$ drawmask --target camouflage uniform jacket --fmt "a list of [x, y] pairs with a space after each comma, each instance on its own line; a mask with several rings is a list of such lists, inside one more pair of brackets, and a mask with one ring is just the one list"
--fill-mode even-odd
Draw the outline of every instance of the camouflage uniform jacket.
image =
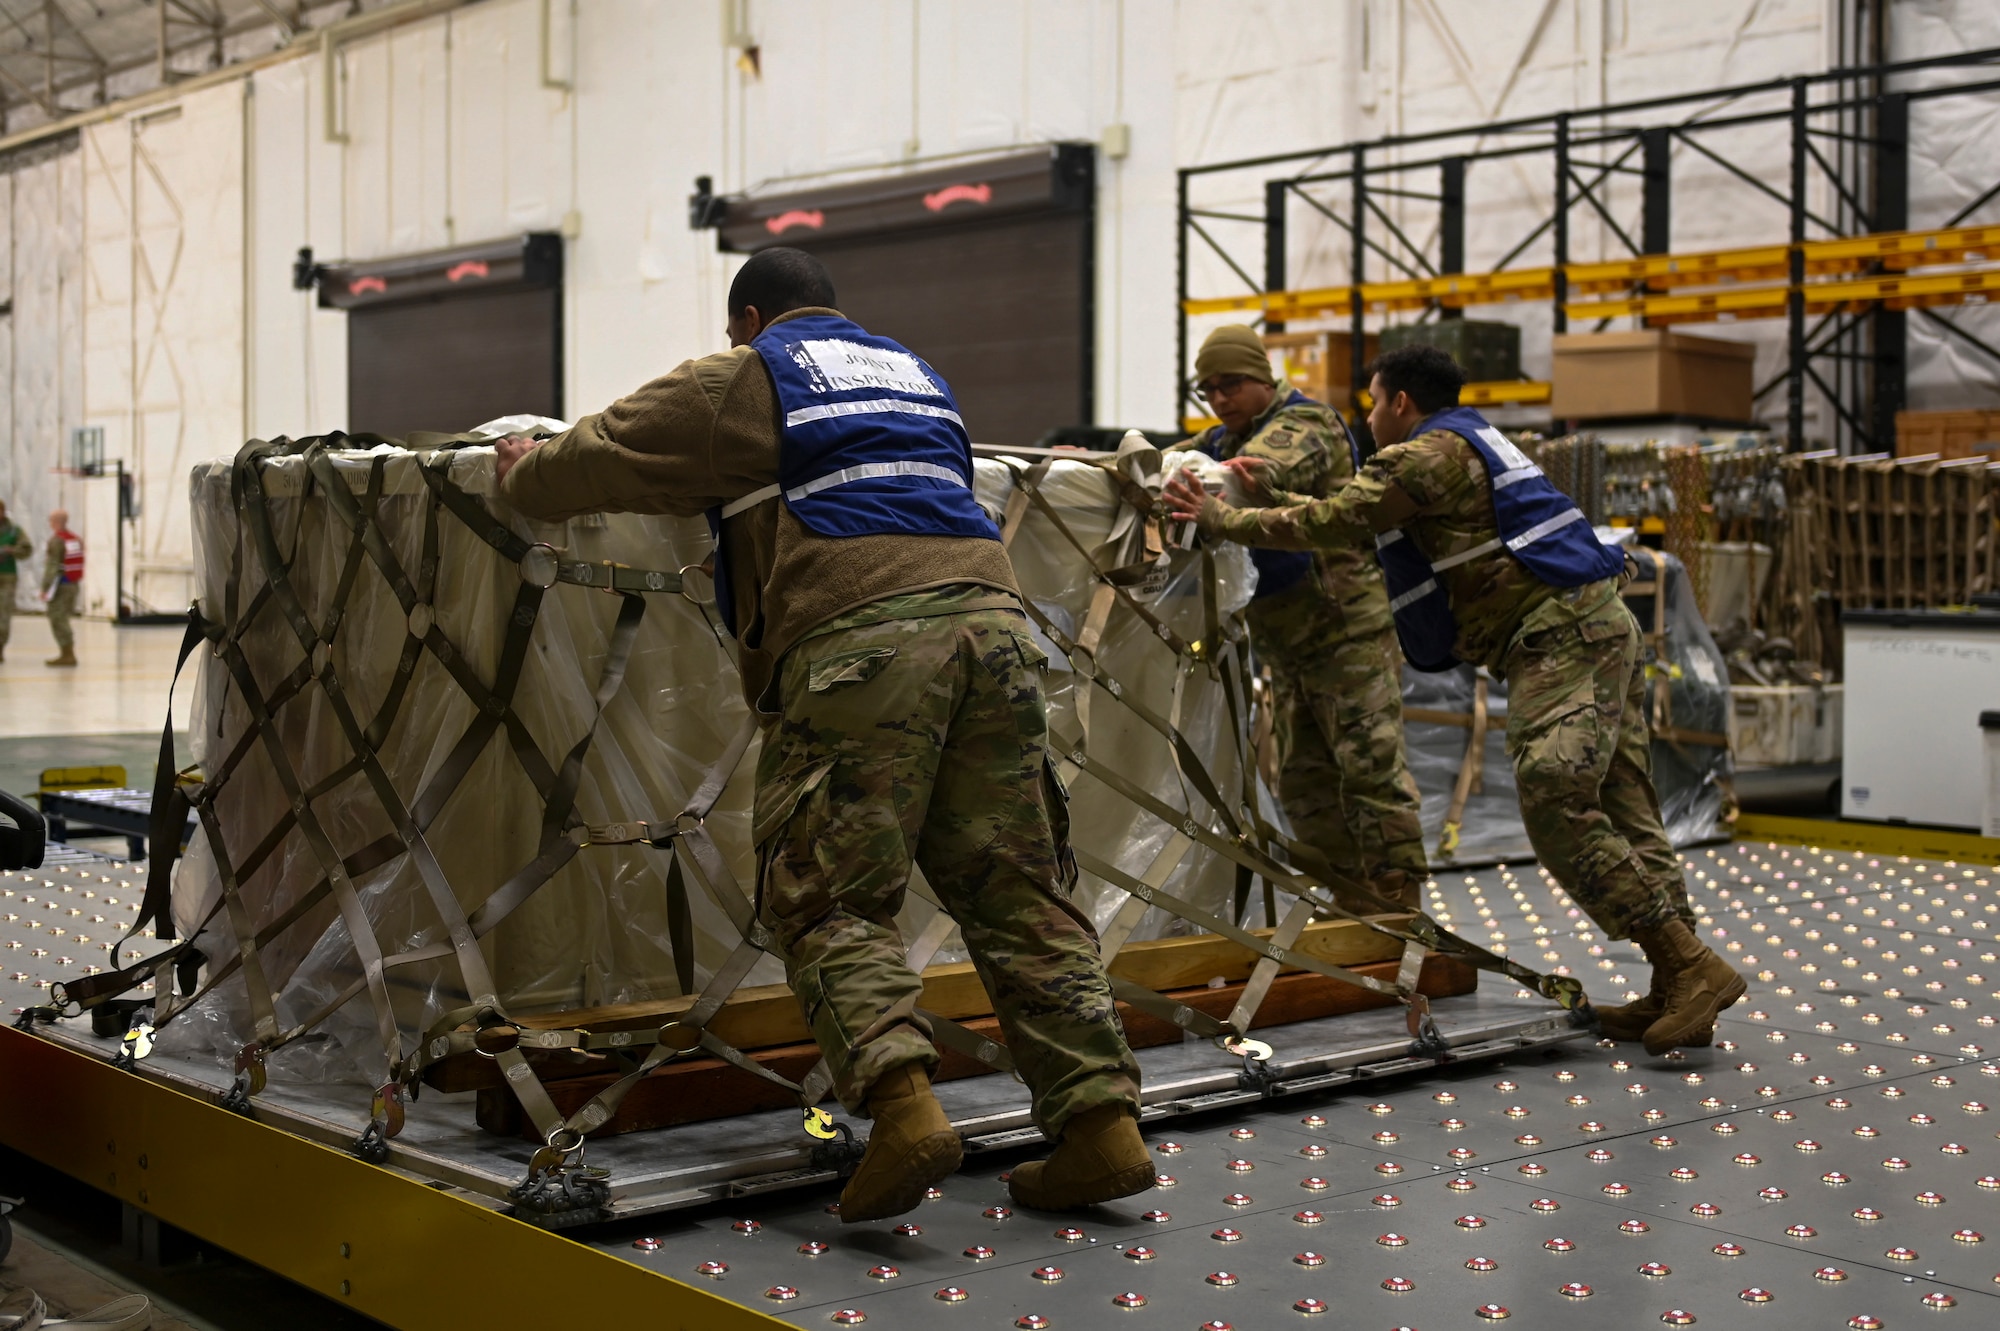
[[[778, 477], [781, 428], [775, 386], [759, 354], [747, 346], [687, 362], [550, 439], [520, 460], [501, 484], [502, 497], [528, 516], [552, 522], [589, 512], [631, 512], [692, 517], [766, 487]], [[987, 588], [986, 606], [1017, 607], [1017, 587], [1005, 548], [994, 540], [927, 535], [820, 536], [809, 529], [781, 502], [766, 502], [721, 520], [737, 613], [740, 670], [747, 701], [770, 712], [777, 702], [767, 689], [782, 655], [808, 631], [842, 614], [900, 594], [970, 584]], [[808, 307], [775, 317], [771, 322], [838, 311]]]
[[[1384, 577], [1371, 547], [1322, 547], [1314, 551], [1313, 578], [1308, 584], [1251, 603], [1247, 616], [1258, 650], [1266, 656], [1291, 660], [1316, 656], [1318, 645], [1347, 641], [1380, 632], [1391, 623]], [[1219, 426], [1178, 448], [1219, 442], [1221, 458], [1247, 456], [1269, 460], [1267, 487], [1295, 503], [1325, 497], [1351, 481], [1355, 474], [1346, 435], [1332, 407], [1307, 399], [1286, 403], [1287, 390], [1280, 388], [1281, 397], [1250, 425], [1246, 437], [1239, 438]]]
[[[1211, 499], [1203, 515], [1201, 530], [1251, 545], [1285, 549], [1333, 549], [1371, 556], [1376, 533], [1402, 526], [1433, 562], [1493, 540], [1498, 534], [1487, 468], [1468, 443], [1448, 431], [1432, 431], [1376, 453], [1351, 482], [1324, 499], [1272, 487], [1278, 507], [1237, 510]], [[1566, 601], [1561, 618], [1589, 615], [1617, 590], [1610, 580], [1567, 591], [1548, 586], [1502, 548], [1441, 572], [1456, 623], [1455, 656], [1503, 675], [1506, 649], [1529, 616], [1549, 602]]]

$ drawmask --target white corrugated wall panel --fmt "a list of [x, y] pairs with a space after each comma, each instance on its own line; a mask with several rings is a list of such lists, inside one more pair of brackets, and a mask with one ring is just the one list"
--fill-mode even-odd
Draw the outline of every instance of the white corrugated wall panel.
[[693, 10], [672, 0], [594, 0], [580, 10], [576, 34], [578, 210], [582, 229], [566, 255], [571, 381], [568, 397], [571, 414], [594, 411], [687, 358], [722, 348], [726, 267], [712, 232], [694, 232], [687, 224], [686, 198], [697, 175], [721, 176], [725, 153], [721, 110], [727, 82], [733, 82], [712, 7]]
[[[169, 106], [86, 128], [81, 159], [86, 186], [85, 421], [105, 428], [107, 458], [121, 458], [136, 478], [141, 513], [127, 541], [127, 587], [142, 607], [181, 609], [192, 595], [192, 545], [184, 484], [193, 463], [240, 439], [244, 428], [244, 257], [243, 154], [245, 83], [232, 82], [189, 94]], [[113, 497], [109, 483], [90, 488], [91, 529], [79, 531], [94, 548], [96, 574], [86, 579], [85, 602], [93, 613], [112, 610]]]
[[11, 268], [14, 305], [9, 321], [14, 332], [8, 389], [8, 415], [11, 480], [6, 497], [10, 512], [37, 543], [37, 555], [21, 564], [22, 605], [35, 605], [42, 569], [41, 550], [49, 510], [66, 506], [82, 516], [83, 486], [56, 474], [64, 460], [69, 426], [81, 422], [84, 349], [82, 154], [72, 150], [34, 160], [11, 171]]
[[[1911, 114], [1910, 195], [1911, 223], [1914, 228], [1942, 226], [2000, 179], [2000, 100], [1985, 98], [1942, 98], [1915, 103]], [[1908, 315], [1909, 408], [1920, 410], [1991, 408], [2000, 398], [2000, 364], [1945, 327], [1956, 327], [1990, 345], [2000, 345], [2000, 311], [1991, 305], [1970, 305]], [[1891, 58], [1901, 60], [2000, 46], [2000, 5], [1966, 3], [1922, 3], [1896, 7]], [[1991, 200], [1964, 221], [1968, 224], [2000, 222], [2000, 201]], [[1930, 82], [1957, 81], [1968, 75], [1931, 75]]]

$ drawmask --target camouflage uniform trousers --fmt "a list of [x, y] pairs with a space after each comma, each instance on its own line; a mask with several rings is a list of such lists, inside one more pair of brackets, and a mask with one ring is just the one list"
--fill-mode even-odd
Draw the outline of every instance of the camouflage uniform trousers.
[[1393, 626], [1320, 645], [1314, 653], [1272, 652], [1262, 657], [1271, 670], [1281, 800], [1298, 840], [1326, 855], [1333, 866], [1380, 884], [1387, 896], [1415, 909], [1427, 870], [1418, 789], [1407, 767], [1401, 714], [1400, 659]]
[[11, 573], [0, 573], [0, 652], [3, 652], [10, 639], [12, 618], [14, 614], [18, 582], [18, 575]]
[[1591, 584], [1574, 597], [1556, 596], [1530, 612], [1505, 652], [1504, 667], [1508, 690], [1507, 752], [1514, 765], [1524, 824], [1539, 860], [1610, 939], [1628, 938], [1634, 929], [1663, 924], [1672, 914], [1695, 926], [1680, 863], [1667, 838], [1652, 778], [1640, 631], [1623, 599], [1606, 584]]
[[780, 665], [781, 718], [768, 733], [759, 763], [756, 832], [760, 850], [760, 912], [782, 946], [789, 978], [847, 1110], [862, 1113], [869, 1088], [882, 1074], [909, 1062], [938, 1066], [927, 1023], [916, 1011], [922, 988], [894, 922], [915, 865], [955, 921], [993, 1005], [1016, 1068], [1032, 1092], [1035, 1122], [1053, 1139], [1071, 1115], [1105, 1103], [1138, 1104], [1139, 1068], [1124, 1038], [1093, 928], [1069, 898], [1076, 872], [1068, 847], [1067, 797], [1048, 762], [1040, 669], [1046, 661], [1019, 612], [987, 609], [837, 628], [797, 644]]
[[79, 583], [64, 581], [54, 587], [48, 599], [46, 607], [49, 629], [60, 652], [71, 652], [74, 642], [71, 620], [75, 612], [78, 597]]

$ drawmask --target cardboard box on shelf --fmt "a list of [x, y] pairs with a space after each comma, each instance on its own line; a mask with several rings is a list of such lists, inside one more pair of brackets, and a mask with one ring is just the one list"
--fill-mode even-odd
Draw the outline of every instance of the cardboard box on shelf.
[[1691, 416], [1730, 422], [1748, 422], [1753, 410], [1753, 345], [1654, 329], [1631, 332], [1559, 335], [1554, 338], [1551, 412], [1555, 418], [1577, 420], [1650, 416]]
[[[1274, 373], [1310, 398], [1345, 411], [1352, 401], [1352, 335], [1346, 331], [1315, 330], [1266, 334], [1263, 339], [1271, 357]], [[1371, 333], [1364, 337], [1364, 364], [1378, 355], [1378, 337]]]
[[1981, 456], [2000, 462], [2000, 409], [1982, 410], [1930, 411], [1901, 411], [1896, 414], [1896, 455], [1902, 457], [1936, 454], [1947, 460]]

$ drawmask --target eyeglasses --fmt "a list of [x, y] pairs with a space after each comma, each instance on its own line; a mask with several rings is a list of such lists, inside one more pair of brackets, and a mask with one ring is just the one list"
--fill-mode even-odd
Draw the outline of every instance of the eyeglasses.
[[1196, 390], [1203, 398], [1227, 397], [1235, 395], [1249, 379], [1249, 375], [1231, 374], [1204, 381], [1196, 386]]

